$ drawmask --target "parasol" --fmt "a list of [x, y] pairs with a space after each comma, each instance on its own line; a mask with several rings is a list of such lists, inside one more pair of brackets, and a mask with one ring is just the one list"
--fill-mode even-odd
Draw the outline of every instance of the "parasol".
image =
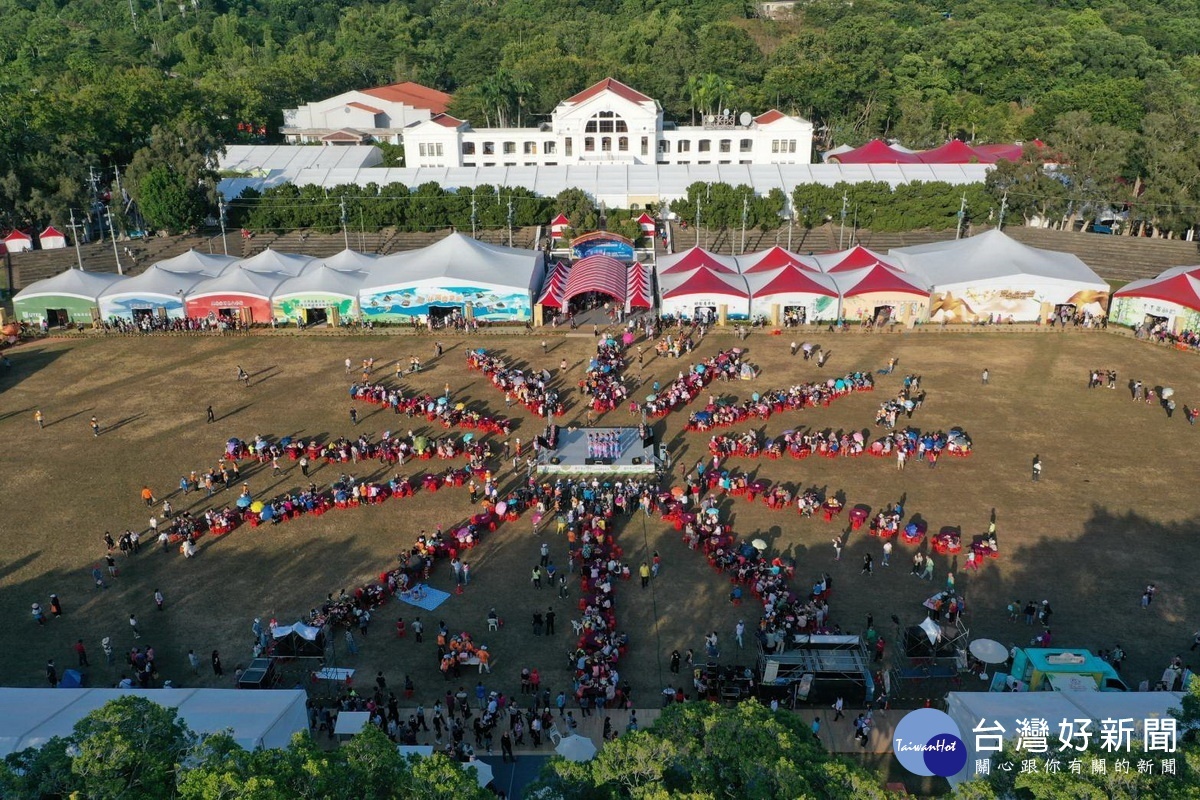
[[804, 343], [801, 347], [802, 351], [807, 353], [813, 351], [814, 345], [810, 343]]
[[671, 493], [674, 497], [678, 498], [684, 496], [685, 492], [683, 488], [679, 486], [672, 487]]
[[555, 748], [556, 752], [568, 761], [577, 762], [585, 762], [593, 759], [597, 751], [595, 744], [588, 738], [574, 734], [563, 738]]
[[766, 550], [768, 546], [764, 540], [760, 538], [755, 538], [751, 543], [753, 547], [761, 552]]
[[475, 435], [472, 433], [467, 433], [463, 435], [462, 439], [464, 443], [470, 443], [474, 439]]
[[1161, 396], [1163, 399], [1167, 399], [1173, 396], [1175, 392], [1174, 388], [1168, 387], [1164, 387], [1161, 391]]
[[720, 511], [716, 508], [710, 508], [706, 510], [706, 514], [710, 516], [719, 516]]
[[284, 437], [279, 441], [280, 446], [285, 447], [289, 446], [292, 442], [291, 437]]
[[485, 762], [475, 760], [463, 764], [463, 768], [469, 771], [473, 767], [476, 772], [476, 779], [479, 787], [484, 788], [494, 780], [493, 767]]
[[656, 394], [651, 394], [646, 397], [646, 402], [653, 402], [658, 399]]
[[495, 512], [497, 516], [502, 516], [506, 513], [508, 506], [506, 502], [502, 501], [495, 506]]
[[236, 504], [238, 508], [245, 508], [251, 505], [253, 499], [248, 495], [241, 495], [237, 500]]
[[262, 511], [265, 505], [260, 501], [254, 501], [250, 507], [251, 512], [258, 513]]
[[260, 514], [260, 519], [265, 522], [270, 520], [276, 515], [272, 506], [264, 506]]
[[980, 661], [986, 664], [1001, 664], [1007, 662], [1009, 655], [1008, 650], [1000, 642], [990, 639], [978, 639], [970, 643], [969, 648], [971, 654]]
[[448, 399], [446, 396], [442, 396], [437, 399], [437, 405], [443, 406], [448, 404]]
[[695, 373], [703, 374], [707, 369], [706, 365], [700, 364], [695, 367]]
[[929, 639], [931, 645], [936, 645], [941, 635], [940, 626], [932, 619], [927, 617], [919, 626]]
[[424, 436], [415, 436], [413, 442], [414, 448], [419, 451], [423, 451], [427, 449], [429, 444], [428, 438]]
[[465, 403], [460, 402], [455, 405], [455, 410], [460, 412], [465, 410]]

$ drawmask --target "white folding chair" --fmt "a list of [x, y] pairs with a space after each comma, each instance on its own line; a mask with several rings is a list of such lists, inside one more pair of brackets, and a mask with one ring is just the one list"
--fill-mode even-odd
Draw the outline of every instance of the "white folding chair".
[[556, 745], [562, 740], [562, 735], [556, 725], [552, 725], [547, 732], [547, 735], [551, 742], [551, 743]]

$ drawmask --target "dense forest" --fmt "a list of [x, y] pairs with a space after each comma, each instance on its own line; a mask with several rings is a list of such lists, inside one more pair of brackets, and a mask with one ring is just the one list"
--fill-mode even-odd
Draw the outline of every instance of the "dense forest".
[[[192, 188], [213, 143], [276, 137], [283, 109], [350, 89], [410, 79], [454, 93], [452, 111], [477, 123], [530, 124], [550, 112], [559, 99], [609, 74], [661, 100], [669, 118], [685, 123], [701, 110], [720, 107], [756, 111], [777, 107], [815, 120], [821, 148], [887, 135], [913, 147], [934, 146], [954, 136], [982, 142], [1043, 139], [1072, 161], [1074, 192], [1095, 202], [1142, 204], [1138, 216], [1177, 230], [1195, 221], [1200, 203], [1200, 165], [1194, 151], [1200, 128], [1200, 1], [1148, 0], [1049, 3], [1036, 0], [920, 0], [916, 2], [819, 0], [800, 4], [790, 19], [757, 19], [755, 4], [718, 0], [441, 0], [304, 0], [0, 0], [5, 25], [0, 30], [0, 226], [64, 222], [68, 208], [88, 208], [90, 166], [99, 170], [106, 191], [116, 166], [130, 171], [124, 188], [137, 198], [147, 180], [155, 197], [171, 198]], [[1015, 202], [1037, 206], [1045, 176], [1014, 169], [1005, 186]]]

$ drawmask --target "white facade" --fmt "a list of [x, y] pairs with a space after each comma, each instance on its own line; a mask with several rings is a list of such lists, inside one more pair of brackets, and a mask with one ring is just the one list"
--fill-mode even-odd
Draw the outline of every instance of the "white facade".
[[772, 110], [755, 117], [710, 117], [706, 125], [677, 127], [664, 121], [659, 102], [609, 77], [557, 105], [549, 123], [536, 128], [499, 128], [473, 129], [468, 122], [445, 115], [433, 115], [403, 131], [407, 166], [423, 168], [492, 167], [533, 167], [571, 165], [624, 166], [690, 164], [737, 165], [810, 164], [813, 128], [811, 122]]
[[409, 81], [370, 89], [351, 91], [323, 100], [309, 103], [299, 108], [284, 110], [284, 126], [280, 129], [289, 143], [359, 144], [370, 140], [401, 144], [401, 129], [444, 112], [451, 98], [444, 93]]

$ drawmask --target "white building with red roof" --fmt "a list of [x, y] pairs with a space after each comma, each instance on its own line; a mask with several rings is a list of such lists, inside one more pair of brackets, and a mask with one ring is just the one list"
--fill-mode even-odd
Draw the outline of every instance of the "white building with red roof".
[[534, 128], [473, 128], [468, 121], [436, 113], [417, 122], [404, 131], [407, 166], [422, 168], [677, 165], [749, 165], [810, 164], [813, 128], [811, 122], [773, 110], [754, 116], [748, 113], [707, 115], [700, 126], [678, 126], [665, 120], [660, 104], [650, 97], [614, 79], [609, 77], [560, 102], [546, 123]]
[[330, 145], [356, 145], [376, 141], [401, 144], [401, 129], [445, 113], [451, 99], [449, 94], [411, 82], [401, 82], [384, 86], [347, 92], [328, 99], [312, 102], [298, 108], [284, 110], [284, 124], [281, 131], [289, 143], [308, 143], [319, 142]]

